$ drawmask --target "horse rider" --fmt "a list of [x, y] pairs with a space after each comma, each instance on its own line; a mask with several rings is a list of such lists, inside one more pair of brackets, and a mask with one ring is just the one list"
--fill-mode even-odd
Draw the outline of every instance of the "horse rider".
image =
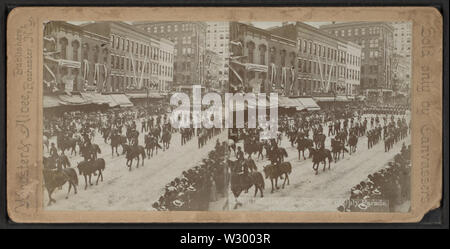
[[50, 157], [54, 159], [58, 158], [58, 155], [57, 148], [56, 148], [54, 143], [52, 141], [50, 151]]
[[241, 163], [244, 161], [244, 153], [239, 145], [237, 148], [236, 157], [240, 164]]

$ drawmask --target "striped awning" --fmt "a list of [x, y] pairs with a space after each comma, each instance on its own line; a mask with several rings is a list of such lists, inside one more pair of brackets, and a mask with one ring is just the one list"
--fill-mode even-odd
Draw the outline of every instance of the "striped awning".
[[305, 106], [308, 111], [311, 111], [320, 110], [320, 106], [311, 98], [298, 98], [298, 102], [299, 101], [301, 102], [303, 106]]
[[93, 92], [82, 92], [81, 94], [86, 101], [93, 104], [100, 104], [98, 105], [105, 104], [109, 104], [110, 100], [106, 97], [105, 96], [107, 95], [103, 95], [99, 93]]
[[59, 99], [57, 96], [48, 96], [44, 95], [43, 98], [43, 107], [46, 108], [56, 107], [61, 106]]
[[110, 97], [121, 107], [129, 107], [133, 106], [133, 104], [128, 98], [128, 97], [123, 94], [111, 94]]

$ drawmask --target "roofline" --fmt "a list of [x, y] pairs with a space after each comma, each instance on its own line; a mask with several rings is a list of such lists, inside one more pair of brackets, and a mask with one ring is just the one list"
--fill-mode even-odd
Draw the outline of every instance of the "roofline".
[[318, 33], [322, 35], [340, 42], [360, 48], [361, 48], [361, 46], [357, 44], [347, 40], [339, 38], [339, 37], [332, 35], [329, 34], [320, 29], [305, 23], [301, 22], [296, 22], [296, 26], [300, 24], [302, 26]]
[[279, 38], [280, 38], [289, 42], [291, 42], [295, 44], [297, 44], [297, 41], [281, 36], [273, 34], [272, 31], [264, 29], [259, 28], [254, 26], [249, 25], [245, 23], [239, 22], [232, 22], [239, 25], [243, 25], [250, 28], [266, 34], [272, 37]]
[[329, 24], [322, 25], [321, 24], [320, 29], [324, 29], [335, 28], [352, 26], [357, 25], [361, 25], [376, 24], [385, 26], [391, 30], [393, 31], [396, 29], [388, 22], [383, 22], [379, 21], [375, 22], [361, 21], [357, 22], [348, 22]]

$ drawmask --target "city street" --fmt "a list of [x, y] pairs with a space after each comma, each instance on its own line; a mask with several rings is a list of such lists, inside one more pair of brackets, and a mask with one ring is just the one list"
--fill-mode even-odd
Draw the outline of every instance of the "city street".
[[[154, 210], [151, 206], [164, 192], [164, 186], [176, 177], [180, 176], [183, 171], [195, 166], [214, 148], [216, 139], [224, 142], [228, 133], [223, 132], [208, 141], [206, 145], [200, 149], [197, 148], [197, 138], [195, 137], [186, 144], [181, 146], [181, 138], [179, 133], [174, 133], [172, 137], [170, 148], [165, 151], [159, 150], [157, 155], [150, 159], [146, 159], [143, 167], [136, 168], [136, 162], [134, 160], [131, 173], [125, 164], [126, 160], [124, 155], [111, 157], [111, 148], [109, 144], [104, 144], [103, 139], [98, 133], [93, 141], [100, 146], [102, 153], [97, 157], [106, 159], [106, 168], [103, 173], [104, 177], [104, 181], [95, 186], [96, 175], [92, 179], [93, 186], [88, 186], [87, 190], [83, 190], [85, 185], [83, 176], [78, 175], [78, 194], [74, 195], [73, 192], [69, 195], [69, 199], [65, 199], [68, 185], [64, 185], [62, 190], [56, 190], [52, 197], [57, 201], [47, 208], [50, 210]], [[83, 160], [79, 155], [75, 156], [68, 156], [71, 163], [79, 162]], [[44, 194], [44, 204], [49, 200], [46, 191]], [[140, 134], [139, 141], [143, 144], [143, 134]], [[121, 148], [118, 148], [119, 154], [121, 153]], [[138, 131], [141, 127], [138, 123]]]
[[[387, 162], [393, 159], [396, 154], [399, 153], [403, 142], [407, 145], [411, 142], [409, 136], [395, 145], [389, 152], [384, 152], [384, 143], [382, 141], [370, 149], [367, 149], [367, 137], [360, 137], [358, 141], [357, 153], [350, 155], [347, 152], [344, 159], [341, 158], [337, 163], [332, 162], [330, 171], [327, 163], [327, 170], [323, 172], [323, 164], [320, 165], [318, 175], [313, 171], [311, 159], [305, 159], [298, 160], [298, 153], [296, 148], [291, 147], [290, 143], [286, 137], [283, 137], [282, 143], [282, 147], [286, 148], [289, 156], [284, 160], [292, 163], [292, 172], [289, 176], [290, 181], [290, 185], [286, 185], [285, 189], [281, 189], [282, 180], [277, 181], [280, 188], [271, 194], [271, 184], [269, 179], [265, 179], [265, 184], [264, 197], [260, 198], [259, 193], [253, 198], [254, 190], [253, 186], [246, 195], [244, 192], [238, 199], [244, 205], [236, 209], [240, 211], [254, 210], [263, 211], [336, 211], [337, 207], [350, 197], [350, 189], [362, 181], [366, 179], [369, 174], [373, 173], [386, 166]], [[210, 210], [221, 210], [227, 201], [223, 198], [222, 199], [210, 205]], [[263, 172], [263, 167], [269, 164], [268, 159], [260, 160], [255, 160], [259, 171]], [[229, 191], [228, 210], [232, 210], [236, 202], [231, 191]], [[330, 137], [327, 137], [326, 143], [326, 148], [330, 148]], [[324, 133], [327, 133], [328, 128], [324, 125]], [[306, 151], [304, 156], [309, 157]], [[407, 210], [400, 210], [406, 213]]]

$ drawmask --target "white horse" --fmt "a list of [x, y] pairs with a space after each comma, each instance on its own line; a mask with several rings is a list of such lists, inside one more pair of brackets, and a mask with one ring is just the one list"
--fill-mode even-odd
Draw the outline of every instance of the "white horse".
[[48, 153], [49, 151], [49, 140], [47, 136], [45, 135], [43, 135], [43, 150], [45, 146], [47, 150]]

